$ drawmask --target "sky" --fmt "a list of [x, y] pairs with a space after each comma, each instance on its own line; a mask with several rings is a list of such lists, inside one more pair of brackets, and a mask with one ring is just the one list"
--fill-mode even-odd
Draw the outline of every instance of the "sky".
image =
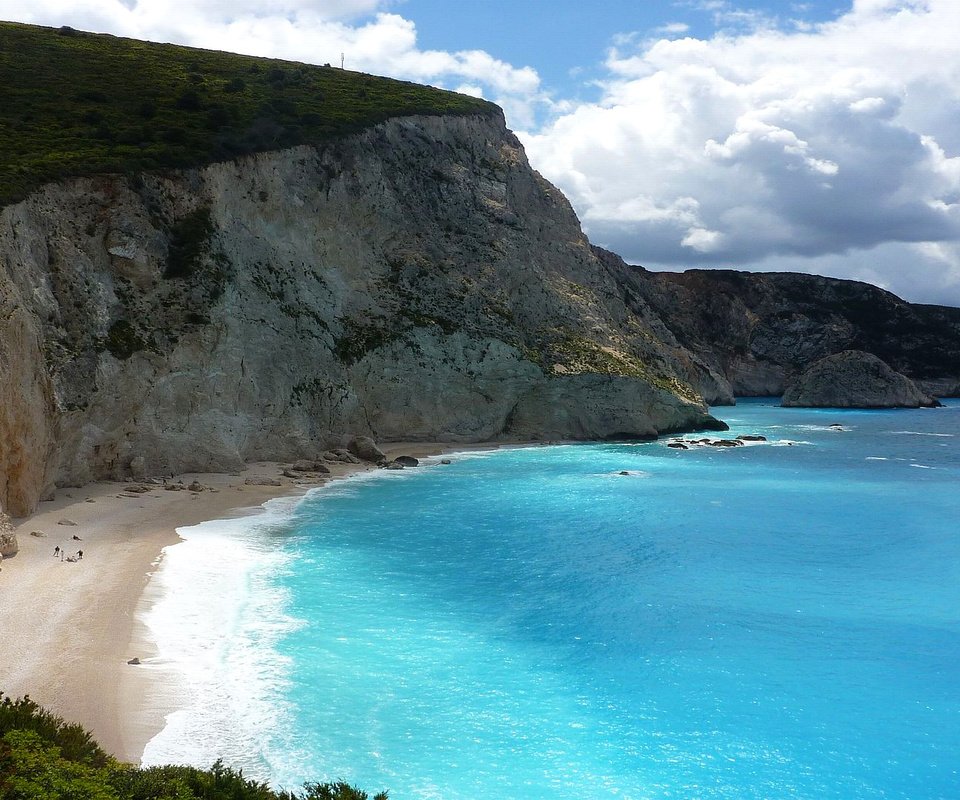
[[318, 63], [339, 63], [342, 53], [346, 68], [417, 81], [484, 96], [500, 104], [535, 168], [567, 194], [592, 241], [650, 269], [702, 267], [797, 271], [870, 281], [912, 301], [960, 306], [960, 0], [467, 0], [30, 0], [0, 0], [0, 19], [113, 33], [118, 35]]

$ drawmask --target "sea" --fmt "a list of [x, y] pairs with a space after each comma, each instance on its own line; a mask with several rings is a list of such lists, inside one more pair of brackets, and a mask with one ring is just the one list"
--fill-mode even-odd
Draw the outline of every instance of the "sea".
[[397, 800], [574, 800], [647, 798], [857, 800], [955, 800], [960, 797], [960, 400], [939, 409], [861, 411], [780, 408], [776, 399], [748, 399], [714, 411], [738, 434], [766, 437], [739, 447], [668, 448], [668, 442], [573, 444], [456, 453], [401, 471], [376, 471], [327, 485], [298, 500], [274, 501], [258, 515], [180, 529], [184, 541], [167, 549], [151, 584], [153, 602], [143, 614], [179, 707], [144, 752], [143, 764], [184, 763], [207, 767], [217, 759], [275, 787], [297, 791], [304, 783], [341, 780]]

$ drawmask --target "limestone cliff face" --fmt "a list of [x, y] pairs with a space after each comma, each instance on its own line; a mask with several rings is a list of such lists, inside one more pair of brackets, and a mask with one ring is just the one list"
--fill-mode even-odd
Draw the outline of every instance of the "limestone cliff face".
[[860, 282], [789, 273], [749, 273], [726, 270], [692, 270], [682, 273], [655, 273], [636, 268], [639, 294], [670, 328], [680, 342], [727, 380], [737, 396], [780, 395], [812, 362], [849, 349], [871, 353], [914, 381], [923, 393], [939, 396], [960, 395], [960, 309], [907, 303], [889, 292]]
[[716, 425], [692, 384], [724, 381], [684, 348], [633, 290], [631, 270], [592, 251], [565, 197], [528, 167], [522, 148], [498, 119], [483, 117], [397, 119], [322, 148], [304, 147], [166, 175], [86, 178], [48, 186], [0, 214], [0, 501], [13, 514], [27, 513], [48, 486], [128, 474], [132, 460], [148, 472], [233, 469], [244, 460], [309, 456], [352, 433], [383, 439], [446, 439], [465, 442], [518, 438], [599, 438], [642, 435]]

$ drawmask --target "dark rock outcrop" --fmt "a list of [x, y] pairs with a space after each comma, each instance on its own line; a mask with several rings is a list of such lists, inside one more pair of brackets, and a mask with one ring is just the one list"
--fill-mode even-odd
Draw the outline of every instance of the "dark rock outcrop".
[[921, 392], [909, 378], [895, 371], [874, 355], [860, 351], [848, 350], [822, 359], [811, 365], [783, 395], [782, 405], [792, 407], [902, 408], [932, 407], [940, 404], [935, 399]]
[[728, 270], [691, 270], [681, 273], [655, 273], [636, 267], [635, 291], [674, 334], [678, 343], [698, 356], [712, 371], [708, 385], [692, 380], [708, 397], [719, 374], [737, 396], [778, 396], [814, 361], [849, 349], [870, 352], [916, 383], [923, 393], [938, 396], [960, 396], [960, 308], [908, 303], [887, 291], [861, 282], [790, 273], [751, 273]]

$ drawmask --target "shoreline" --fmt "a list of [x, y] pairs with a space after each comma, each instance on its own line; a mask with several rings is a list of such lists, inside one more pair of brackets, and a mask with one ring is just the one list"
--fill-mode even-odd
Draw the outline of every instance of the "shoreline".
[[[204, 491], [168, 491], [158, 482], [100, 482], [77, 488], [58, 489], [53, 500], [43, 501], [33, 515], [13, 522], [20, 546], [18, 555], [4, 559], [0, 576], [0, 602], [8, 611], [0, 639], [0, 692], [12, 698], [26, 695], [68, 721], [82, 724], [106, 750], [125, 762], [139, 764], [146, 745], [165, 726], [166, 716], [176, 710], [165, 687], [167, 669], [127, 664], [133, 657], [145, 661], [158, 653], [143, 618], [143, 611], [157, 601], [148, 590], [166, 547], [183, 542], [176, 529], [209, 521], [259, 515], [269, 500], [302, 497], [310, 490], [343, 478], [378, 469], [372, 464], [326, 463], [332, 472], [321, 480], [281, 478], [281, 485], [263, 485], [255, 481], [277, 479], [286, 463], [256, 461], [238, 473], [190, 473], [166, 479], [167, 484], [199, 482]], [[487, 447], [454, 443], [387, 443], [380, 446], [389, 458], [407, 454], [420, 458], [453, 451], [480, 450]], [[72, 558], [83, 549], [83, 558], [72, 562], [54, 556], [54, 547], [60, 547]], [[149, 487], [148, 492], [131, 492], [133, 487]]]

